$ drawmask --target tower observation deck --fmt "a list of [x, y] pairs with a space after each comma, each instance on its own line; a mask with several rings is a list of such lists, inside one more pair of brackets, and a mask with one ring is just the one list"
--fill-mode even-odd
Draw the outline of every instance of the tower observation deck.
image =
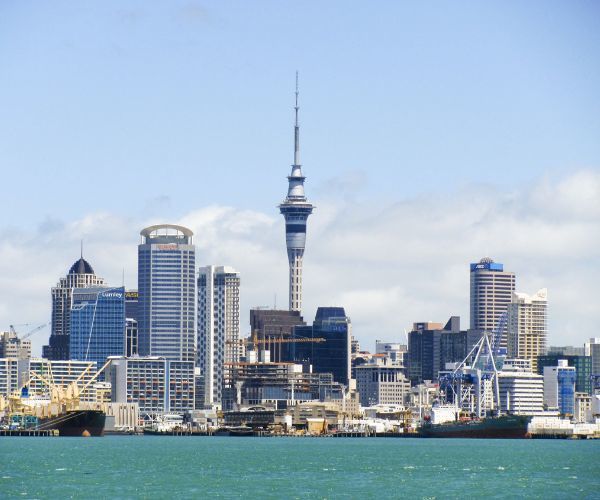
[[294, 161], [291, 172], [288, 178], [289, 187], [287, 196], [283, 203], [279, 205], [280, 213], [284, 216], [286, 225], [286, 242], [289, 265], [289, 310], [301, 311], [302, 303], [302, 268], [306, 237], [306, 225], [308, 217], [312, 212], [314, 207], [306, 198], [304, 190], [304, 184], [305, 178], [302, 173], [299, 149], [298, 94], [298, 73], [296, 74], [294, 142]]

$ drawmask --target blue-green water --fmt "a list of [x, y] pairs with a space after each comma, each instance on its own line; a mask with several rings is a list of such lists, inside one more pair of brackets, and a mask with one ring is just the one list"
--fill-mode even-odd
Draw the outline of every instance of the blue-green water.
[[102, 438], [0, 438], [0, 497], [41, 498], [130, 498], [134, 497], [157, 498], [256, 497], [279, 498], [475, 498], [488, 497], [505, 498], [526, 497], [549, 498], [600, 498], [600, 441], [528, 440], [348, 439], [266, 438], [113, 436]]

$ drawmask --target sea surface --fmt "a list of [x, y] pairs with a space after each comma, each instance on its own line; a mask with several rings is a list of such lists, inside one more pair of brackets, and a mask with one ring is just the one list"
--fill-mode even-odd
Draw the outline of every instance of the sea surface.
[[300, 438], [108, 436], [103, 438], [0, 438], [0, 497], [39, 498], [433, 498], [558, 498], [567, 499], [600, 498], [600, 441], [536, 440], [401, 439], [385, 438]]

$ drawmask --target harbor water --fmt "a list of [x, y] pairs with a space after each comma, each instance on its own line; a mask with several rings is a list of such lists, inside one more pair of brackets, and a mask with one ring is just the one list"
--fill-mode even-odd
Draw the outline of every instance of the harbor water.
[[541, 440], [396, 439], [374, 438], [303, 438], [107, 436], [103, 438], [1, 438], [0, 443], [0, 497], [39, 498], [242, 498], [446, 498], [600, 498], [600, 441]]

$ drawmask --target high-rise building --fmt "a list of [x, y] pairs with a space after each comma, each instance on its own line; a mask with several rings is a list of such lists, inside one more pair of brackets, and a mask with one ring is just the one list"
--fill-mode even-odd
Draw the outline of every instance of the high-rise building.
[[443, 327], [441, 323], [423, 322], [413, 323], [413, 329], [408, 335], [408, 347], [407, 360], [408, 376], [414, 385], [422, 383], [426, 380], [434, 381], [438, 379], [439, 372], [445, 370], [447, 363], [453, 363], [462, 362], [471, 348], [480, 338], [479, 332], [470, 330], [466, 331], [460, 329], [460, 317], [453, 315]]
[[70, 311], [71, 312], [72, 301], [71, 297], [73, 288], [84, 288], [104, 285], [104, 279], [96, 276], [92, 267], [82, 256], [71, 267], [66, 277], [60, 279], [58, 284], [51, 289], [52, 303], [51, 336], [50, 334], [49, 344], [43, 347], [43, 357], [52, 360], [69, 360]]
[[600, 338], [590, 338], [590, 340], [584, 344], [585, 348], [585, 355], [590, 356], [591, 358], [591, 368], [592, 376], [600, 378]]
[[531, 360], [533, 372], [537, 372], [537, 361], [539, 356], [545, 353], [547, 337], [547, 289], [541, 289], [531, 296], [526, 294], [513, 292], [512, 301], [508, 307], [508, 338], [507, 349], [509, 358], [518, 358]]
[[251, 334], [252, 338], [256, 337], [261, 343], [261, 349], [269, 351], [271, 362], [293, 361], [293, 359], [290, 353], [290, 344], [281, 341], [292, 337], [294, 327], [307, 325], [298, 311], [288, 310], [281, 310], [261, 308], [250, 309], [250, 320]]
[[139, 290], [138, 319], [139, 354], [143, 356], [161, 356], [172, 361], [186, 361], [195, 362], [196, 350], [195, 322], [196, 304], [195, 247], [192, 242], [193, 232], [185, 227], [168, 224], [149, 226], [141, 231], [141, 242], [138, 248], [138, 286]]
[[544, 402], [549, 409], [558, 409], [561, 414], [566, 415], [574, 415], [576, 375], [576, 371], [574, 367], [568, 366], [567, 360], [558, 360], [557, 366], [546, 366], [543, 371], [544, 383]]
[[0, 360], [0, 396], [7, 398], [21, 388], [24, 381], [28, 380], [29, 376], [29, 358], [3, 357]]
[[72, 302], [70, 322], [70, 338], [69, 359], [83, 361], [95, 361], [99, 367], [103, 365], [109, 356], [119, 356], [124, 354], [126, 346], [125, 341], [125, 291], [123, 287], [114, 288], [104, 287], [92, 287], [88, 288], [75, 288], [72, 292]]
[[324, 341], [316, 342], [300, 342], [292, 343], [292, 353], [295, 360], [305, 366], [310, 365], [315, 373], [333, 373], [333, 380], [349, 387], [351, 376], [351, 323], [343, 307], [318, 307], [313, 326], [298, 326], [294, 328], [294, 338], [300, 339], [324, 339]]
[[20, 339], [17, 333], [13, 328], [11, 331], [5, 332], [0, 332], [0, 358], [11, 358], [26, 359], [31, 357], [31, 341]]
[[240, 275], [234, 268], [222, 266], [207, 266], [199, 269], [198, 285], [198, 355], [197, 364], [204, 388], [203, 392], [204, 402], [197, 401], [197, 406], [208, 407], [221, 404], [223, 397], [223, 393], [226, 388], [225, 369], [226, 364], [239, 362], [241, 348], [240, 341]]
[[[506, 312], [514, 291], [516, 279], [514, 272], [504, 271], [503, 264], [495, 262], [491, 259], [486, 257], [470, 265], [470, 329], [491, 332], [495, 330], [499, 323], [502, 314]], [[506, 328], [504, 328], [500, 341], [500, 348], [505, 349], [507, 345]]]
[[314, 206], [307, 201], [304, 190], [304, 184], [305, 178], [302, 173], [299, 150], [298, 95], [298, 77], [296, 74], [296, 93], [294, 139], [294, 161], [288, 181], [289, 185], [287, 197], [279, 207], [281, 214], [285, 217], [286, 227], [286, 242], [289, 265], [289, 310], [302, 311], [302, 269], [306, 238], [306, 225], [308, 216], [312, 213]]

